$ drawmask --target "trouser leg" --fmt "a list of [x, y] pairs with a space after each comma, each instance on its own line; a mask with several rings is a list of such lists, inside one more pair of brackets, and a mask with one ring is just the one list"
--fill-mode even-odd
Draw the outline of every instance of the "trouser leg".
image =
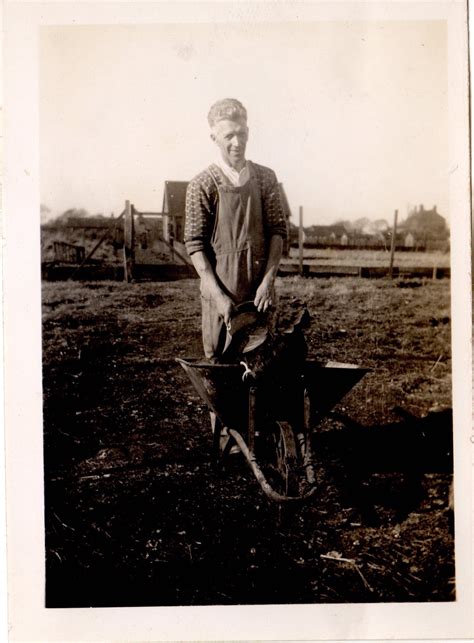
[[220, 358], [225, 344], [226, 336], [226, 329], [222, 319], [218, 313], [212, 301], [201, 297], [202, 311], [202, 336], [204, 352], [206, 358], [211, 359]]
[[[202, 334], [204, 353], [207, 359], [215, 359], [221, 356], [225, 344], [226, 336], [226, 327], [211, 301], [201, 297], [202, 309]], [[223, 452], [230, 438], [226, 427], [224, 427], [215, 413], [211, 411], [210, 416], [211, 429], [213, 437], [214, 452], [217, 456]], [[231, 450], [231, 454], [240, 451], [236, 444]]]

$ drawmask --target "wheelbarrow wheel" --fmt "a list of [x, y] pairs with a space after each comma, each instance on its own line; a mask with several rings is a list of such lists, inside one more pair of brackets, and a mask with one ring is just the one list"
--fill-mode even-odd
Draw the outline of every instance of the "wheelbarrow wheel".
[[274, 434], [276, 463], [275, 464], [279, 475], [282, 495], [290, 496], [299, 496], [299, 480], [297, 454], [295, 439], [293, 430], [291, 426], [288, 422], [280, 421], [276, 423]]

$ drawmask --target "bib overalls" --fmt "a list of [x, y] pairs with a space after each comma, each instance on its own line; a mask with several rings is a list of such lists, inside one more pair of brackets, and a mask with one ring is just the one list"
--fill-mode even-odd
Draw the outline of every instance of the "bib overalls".
[[[209, 171], [218, 191], [218, 202], [211, 242], [213, 254], [211, 259], [220, 287], [237, 304], [253, 299], [264, 275], [267, 257], [267, 245], [264, 232], [261, 190], [255, 167], [247, 160], [250, 179], [242, 186], [235, 187], [230, 184], [216, 165], [210, 165]], [[204, 353], [207, 358], [216, 359], [222, 354], [226, 338], [226, 329], [223, 319], [219, 315], [211, 298], [201, 287], [202, 309], [202, 330]]]

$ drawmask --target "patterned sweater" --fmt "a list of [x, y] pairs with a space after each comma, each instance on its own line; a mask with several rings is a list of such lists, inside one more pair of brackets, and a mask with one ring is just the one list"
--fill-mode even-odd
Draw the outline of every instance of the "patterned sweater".
[[[214, 226], [215, 216], [217, 210], [218, 194], [217, 188], [207, 168], [199, 174], [189, 183], [186, 194], [186, 202], [185, 241], [188, 254], [208, 250]], [[267, 167], [252, 163], [259, 181], [262, 198], [264, 228], [268, 238], [275, 235], [287, 237], [287, 229], [281, 201], [279, 187], [275, 173]]]

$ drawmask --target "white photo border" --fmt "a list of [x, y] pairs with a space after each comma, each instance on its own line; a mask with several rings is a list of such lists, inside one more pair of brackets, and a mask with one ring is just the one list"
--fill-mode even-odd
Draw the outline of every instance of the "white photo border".
[[[297, 640], [430, 638], [434, 639], [467, 638], [473, 635], [472, 566], [472, 473], [474, 434], [472, 427], [471, 272], [468, 100], [467, 8], [465, 2], [256, 2], [211, 3], [147, 2], [11, 2], [4, 3], [4, 91], [5, 95], [4, 286], [6, 465], [9, 623], [11, 640], [132, 640], [136, 641], [205, 640]], [[60, 609], [44, 608], [44, 521], [42, 437], [40, 221], [39, 159], [38, 52], [39, 30], [43, 25], [120, 24], [250, 21], [446, 20], [448, 25], [450, 177], [450, 199], [452, 254], [453, 402], [455, 431], [456, 569], [457, 600], [451, 603], [309, 605]]]

